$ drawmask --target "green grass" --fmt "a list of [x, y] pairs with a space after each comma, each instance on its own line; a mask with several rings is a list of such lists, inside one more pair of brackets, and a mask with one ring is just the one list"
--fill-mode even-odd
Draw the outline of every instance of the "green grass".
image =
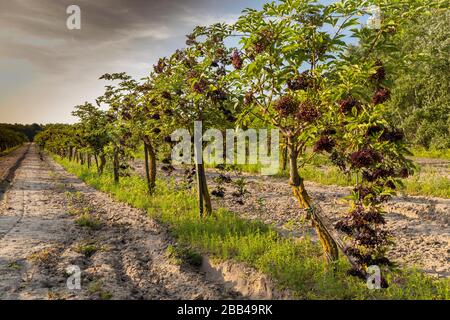
[[100, 229], [101, 223], [100, 225], [100, 221], [88, 213], [82, 213], [75, 221], [76, 225], [80, 227], [87, 228], [92, 230], [96, 230]]
[[200, 267], [203, 261], [203, 257], [198, 253], [186, 246], [182, 246], [170, 245], [167, 249], [167, 253], [174, 263], [180, 265], [184, 263], [196, 267]]
[[[402, 180], [404, 187], [399, 189], [399, 193], [403, 193], [408, 195], [431, 196], [445, 198], [450, 198], [450, 179], [441, 175], [439, 171], [433, 168], [427, 167], [421, 167], [414, 175]], [[305, 180], [325, 185], [349, 186], [353, 186], [355, 182], [355, 177], [354, 175], [350, 177], [341, 173], [336, 167], [326, 166], [317, 167], [317, 166], [308, 165], [300, 170], [300, 174]]]
[[411, 149], [412, 152], [415, 157], [440, 159], [449, 160], [450, 160], [450, 149], [438, 149], [440, 150], [432, 149], [428, 149], [417, 147], [415, 147]]
[[408, 178], [403, 181], [404, 185], [404, 189], [400, 190], [404, 193], [410, 195], [422, 195], [438, 197], [445, 198], [450, 198], [450, 179], [442, 175], [439, 169], [436, 168], [423, 166], [412, 176]]
[[86, 257], [90, 257], [98, 251], [99, 251], [99, 247], [94, 243], [80, 243], [75, 247], [75, 251], [79, 253], [84, 255]]
[[[400, 193], [411, 195], [431, 196], [445, 198], [450, 198], [450, 179], [442, 175], [435, 167], [418, 167], [418, 171], [414, 175], [402, 180], [404, 187], [399, 190]], [[306, 165], [299, 170], [300, 175], [307, 181], [317, 183], [323, 185], [332, 185], [345, 187], [354, 186], [356, 177], [354, 174], [350, 176], [342, 173], [338, 168], [332, 165], [326, 157], [319, 155], [313, 158], [311, 164]], [[239, 171], [255, 174], [259, 174], [261, 166], [257, 164], [236, 165], [232, 167], [228, 166], [228, 168], [233, 168]], [[286, 171], [280, 171], [277, 176], [287, 178], [290, 174]], [[208, 167], [214, 167], [212, 164]]]
[[18, 145], [14, 147], [10, 148], [0, 152], [0, 157], [1, 157], [5, 156], [14, 151], [18, 149], [24, 145], [22, 144], [23, 145]]
[[94, 280], [96, 281], [92, 281], [89, 285], [88, 290], [91, 294], [98, 295], [98, 296], [100, 299], [101, 300], [110, 300], [113, 298], [113, 294], [111, 292], [103, 290], [103, 283], [99, 280]]
[[156, 193], [152, 196], [148, 196], [145, 181], [137, 176], [122, 178], [120, 184], [114, 184], [112, 174], [106, 173], [100, 178], [93, 168], [89, 169], [80, 165], [56, 158], [68, 171], [78, 176], [88, 184], [111, 195], [116, 199], [143, 210], [150, 216], [166, 226], [179, 245], [216, 259], [224, 260], [228, 259], [245, 263], [270, 276], [275, 280], [280, 288], [289, 288], [298, 298], [311, 299], [450, 299], [450, 281], [433, 279], [413, 270], [392, 272], [386, 275], [392, 286], [384, 290], [369, 290], [362, 281], [345, 275], [348, 265], [344, 258], [338, 262], [334, 271], [325, 263], [319, 245], [307, 239], [297, 240], [281, 237], [271, 227], [256, 221], [244, 220], [233, 213], [223, 209], [216, 211], [213, 216], [201, 219], [197, 216], [195, 196], [192, 191], [174, 191], [173, 186], [158, 180]]

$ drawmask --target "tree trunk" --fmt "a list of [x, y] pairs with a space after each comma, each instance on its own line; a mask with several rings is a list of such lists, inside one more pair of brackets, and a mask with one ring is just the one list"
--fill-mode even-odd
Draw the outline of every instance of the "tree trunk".
[[204, 212], [203, 197], [203, 193], [202, 180], [199, 173], [199, 166], [197, 163], [196, 167], [197, 181], [198, 201], [199, 213], [200, 217], [203, 217]]
[[203, 217], [205, 209], [206, 211], [206, 215], [208, 216], [212, 214], [212, 207], [210, 195], [208, 189], [204, 165], [203, 163], [201, 164], [196, 164], [196, 168], [198, 184], [198, 190], [199, 212], [201, 217]]
[[97, 172], [99, 172], [99, 165], [98, 158], [97, 154], [94, 154], [94, 158], [96, 166]]
[[119, 183], [119, 157], [118, 152], [115, 148], [113, 156], [113, 167], [114, 181], [115, 183]]
[[98, 170], [99, 175], [102, 175], [104, 171], [104, 168], [106, 164], [106, 158], [105, 154], [101, 154], [100, 157], [100, 161], [99, 172]]
[[285, 138], [285, 144], [282, 151], [282, 172], [285, 172], [287, 168], [288, 158], [288, 153], [287, 138]]
[[149, 141], [144, 141], [145, 166], [146, 176], [148, 188], [149, 193], [152, 194], [154, 190], [156, 183], [156, 157], [154, 149], [152, 145]]
[[289, 182], [292, 187], [294, 195], [298, 201], [301, 208], [306, 209], [308, 213], [308, 219], [311, 219], [314, 228], [319, 237], [322, 246], [329, 262], [332, 262], [338, 260], [339, 254], [337, 244], [325, 226], [319, 213], [313, 205], [311, 200], [304, 186], [304, 181], [299, 175], [297, 162], [298, 154], [295, 141], [293, 139], [289, 139], [288, 145], [289, 151], [289, 158], [290, 178]]
[[91, 166], [91, 154], [87, 154], [87, 160], [88, 168], [92, 167]]

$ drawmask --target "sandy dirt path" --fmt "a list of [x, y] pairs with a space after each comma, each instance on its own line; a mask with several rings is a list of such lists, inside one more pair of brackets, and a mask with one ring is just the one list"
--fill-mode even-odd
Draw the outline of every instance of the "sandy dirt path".
[[[167, 246], [173, 242], [164, 229], [140, 211], [115, 201], [106, 195], [87, 186], [74, 176], [68, 174], [50, 159], [41, 160], [35, 146], [31, 146], [29, 152], [19, 168], [0, 208], [0, 299], [215, 299], [237, 297], [234, 293], [227, 292], [220, 283], [209, 282], [192, 266], [175, 264], [167, 254]], [[66, 269], [72, 265], [81, 269], [81, 290], [70, 290], [67, 286], [68, 273]], [[81, 226], [74, 222], [84, 213], [94, 223], [90, 226]]]
[[[429, 274], [441, 277], [450, 277], [450, 199], [414, 196], [398, 196], [385, 205], [387, 229], [392, 232], [395, 241], [388, 254], [391, 259], [399, 265], [416, 266]], [[214, 207], [224, 207], [246, 218], [259, 220], [275, 226], [281, 233], [287, 236], [300, 238], [306, 236], [314, 240], [318, 240], [314, 230], [309, 223], [304, 220], [304, 214], [298, 205], [287, 182], [287, 178], [267, 177], [245, 173], [239, 176], [231, 174], [231, 178], [235, 180], [239, 177], [244, 177], [247, 184], [246, 189], [250, 192], [245, 195], [243, 204], [238, 203], [232, 193], [237, 189], [230, 184], [225, 184], [225, 198], [212, 197]], [[331, 222], [336, 222], [340, 215], [348, 211], [347, 204], [341, 199], [350, 194], [350, 189], [345, 187], [327, 186], [307, 182], [306, 186], [309, 193], [322, 208]], [[159, 178], [183, 180], [183, 170], [177, 168], [169, 177], [159, 170]], [[219, 175], [216, 170], [207, 170], [209, 188], [213, 191], [216, 185], [213, 179]], [[143, 161], [137, 160], [132, 164], [139, 174], [144, 175]]]

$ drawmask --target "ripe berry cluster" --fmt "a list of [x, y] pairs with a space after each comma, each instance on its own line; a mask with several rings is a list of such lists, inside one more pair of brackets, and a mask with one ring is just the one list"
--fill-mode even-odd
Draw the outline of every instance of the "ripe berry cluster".
[[310, 101], [306, 101], [306, 102], [301, 103], [298, 108], [299, 108], [297, 114], [297, 119], [303, 122], [307, 123], [312, 122], [320, 117], [320, 112], [317, 107], [314, 106]]
[[202, 78], [194, 83], [193, 88], [194, 92], [198, 93], [199, 94], [203, 94], [207, 88], [208, 84], [208, 82], [204, 79]]
[[292, 115], [297, 111], [298, 105], [297, 101], [291, 96], [289, 95], [285, 95], [280, 98], [276, 101], [274, 105], [274, 109], [281, 115], [283, 116], [287, 116]]
[[306, 90], [312, 86], [312, 79], [307, 72], [305, 72], [300, 75], [296, 77], [287, 80], [287, 85], [290, 90], [295, 91], [302, 90]]
[[340, 112], [345, 115], [346, 115], [352, 112], [352, 110], [354, 107], [358, 110], [360, 109], [361, 103], [350, 95], [347, 96], [347, 97], [340, 101]]
[[386, 88], [379, 88], [375, 93], [372, 99], [372, 103], [375, 105], [381, 104], [389, 100], [390, 96], [390, 90]]
[[350, 162], [353, 168], [360, 168], [369, 167], [381, 161], [382, 158], [380, 154], [371, 148], [367, 147], [360, 150], [354, 152], [350, 154]]
[[158, 74], [159, 74], [163, 73], [165, 68], [167, 65], [165, 59], [162, 58], [161, 57], [156, 65], [154, 65], [154, 71]]
[[232, 56], [231, 58], [233, 67], [238, 70], [242, 69], [243, 63], [243, 61], [238, 51], [236, 49], [234, 52], [233, 50]]
[[323, 134], [315, 144], [314, 147], [314, 152], [320, 152], [325, 151], [329, 153], [331, 153], [335, 145], [335, 141], [331, 138], [328, 136], [324, 135]]

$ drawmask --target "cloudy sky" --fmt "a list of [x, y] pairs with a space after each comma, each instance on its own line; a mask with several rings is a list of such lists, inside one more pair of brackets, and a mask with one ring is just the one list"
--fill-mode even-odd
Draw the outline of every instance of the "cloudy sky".
[[[245, 7], [260, 7], [263, 0], [98, 0], [94, 1], [82, 0], [0, 0], [0, 122], [42, 123], [59, 122], [74, 122], [70, 114], [74, 106], [88, 101], [92, 101], [102, 93], [104, 83], [97, 78], [105, 72], [127, 72], [137, 78], [141, 78], [147, 75], [151, 67], [159, 57], [167, 55], [184, 45], [184, 36], [197, 25], [204, 25], [216, 22], [234, 21]], [[81, 30], [68, 30], [66, 26], [67, 14], [67, 7], [74, 4], [81, 8]]]

